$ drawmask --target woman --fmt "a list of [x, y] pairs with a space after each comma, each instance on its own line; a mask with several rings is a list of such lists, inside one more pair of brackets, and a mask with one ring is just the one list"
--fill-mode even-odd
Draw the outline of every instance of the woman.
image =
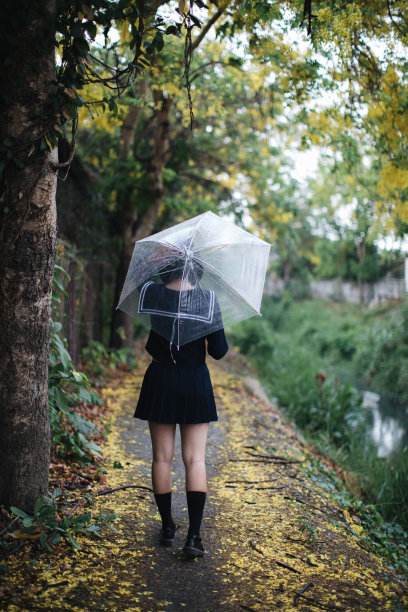
[[[206, 340], [208, 354], [216, 359], [222, 358], [229, 349], [222, 326], [220, 309], [214, 293], [197, 288], [197, 284], [203, 273], [202, 267], [196, 262], [177, 259], [159, 273], [163, 284], [148, 282], [140, 290], [139, 312], [150, 312], [152, 326], [163, 333], [151, 329], [146, 347], [153, 360], [146, 371], [134, 417], [148, 420], [153, 450], [152, 473], [153, 491], [162, 522], [159, 538], [162, 545], [173, 545], [177, 528], [172, 518], [171, 507], [171, 466], [174, 454], [176, 424], [180, 426], [182, 453], [186, 477], [186, 491], [189, 521], [189, 530], [183, 550], [188, 557], [203, 556], [205, 551], [200, 536], [200, 529], [206, 498], [206, 477], [205, 454], [209, 423], [218, 419], [211, 381], [205, 361], [206, 351]], [[173, 344], [175, 325], [190, 326], [190, 331], [207, 320], [213, 330], [216, 319], [219, 329], [180, 346]], [[180, 307], [180, 291], [182, 287], [184, 300], [189, 304], [189, 317], [181, 320], [171, 315]], [[156, 304], [156, 308], [149, 311], [149, 301]]]

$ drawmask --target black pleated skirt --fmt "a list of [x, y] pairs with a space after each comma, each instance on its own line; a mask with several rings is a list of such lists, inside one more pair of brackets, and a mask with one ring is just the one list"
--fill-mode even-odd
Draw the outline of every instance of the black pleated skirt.
[[185, 424], [203, 423], [218, 420], [213, 390], [207, 365], [193, 366], [168, 365], [156, 362], [152, 362], [147, 369], [143, 381], [137, 406], [134, 414], [135, 418], [156, 422], [172, 424], [178, 423]]

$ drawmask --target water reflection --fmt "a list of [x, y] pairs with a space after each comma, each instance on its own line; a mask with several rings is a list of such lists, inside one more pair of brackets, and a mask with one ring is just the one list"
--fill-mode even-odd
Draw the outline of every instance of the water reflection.
[[380, 394], [370, 391], [364, 391], [363, 396], [363, 406], [369, 409], [372, 417], [371, 426], [369, 433], [377, 447], [377, 457], [386, 457], [391, 453], [402, 449], [403, 445], [408, 443], [408, 413], [407, 408], [398, 397], [388, 393]]

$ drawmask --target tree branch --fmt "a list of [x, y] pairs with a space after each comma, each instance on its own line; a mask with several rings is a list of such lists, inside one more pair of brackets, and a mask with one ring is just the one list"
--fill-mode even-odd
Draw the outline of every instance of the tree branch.
[[303, 24], [306, 17], [307, 16], [308, 17], [308, 21], [307, 34], [310, 35], [311, 33], [312, 8], [312, 7], [312, 0], [304, 0], [304, 7], [302, 19], [300, 26], [301, 28]]
[[396, 21], [395, 21], [393, 16], [391, 12], [391, 5], [390, 0], [387, 0], [387, 6], [388, 14], [392, 23], [399, 32], [404, 35], [406, 34], [406, 32], [400, 28]]
[[218, 19], [221, 16], [225, 9], [223, 8], [217, 11], [202, 29], [199, 35], [195, 38], [193, 44], [192, 42], [191, 50], [192, 52], [196, 49], [203, 39], [211, 27]]

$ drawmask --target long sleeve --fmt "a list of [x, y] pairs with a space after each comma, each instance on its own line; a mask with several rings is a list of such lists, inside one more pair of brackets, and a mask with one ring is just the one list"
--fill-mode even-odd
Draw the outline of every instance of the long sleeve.
[[215, 359], [220, 359], [227, 353], [228, 349], [228, 344], [225, 336], [222, 319], [221, 311], [219, 303], [216, 295], [215, 297], [214, 321], [219, 329], [207, 335], [207, 351], [209, 355]]
[[207, 350], [209, 355], [215, 359], [221, 359], [227, 352], [229, 347], [225, 335], [223, 328], [214, 332], [213, 332], [207, 336]]

